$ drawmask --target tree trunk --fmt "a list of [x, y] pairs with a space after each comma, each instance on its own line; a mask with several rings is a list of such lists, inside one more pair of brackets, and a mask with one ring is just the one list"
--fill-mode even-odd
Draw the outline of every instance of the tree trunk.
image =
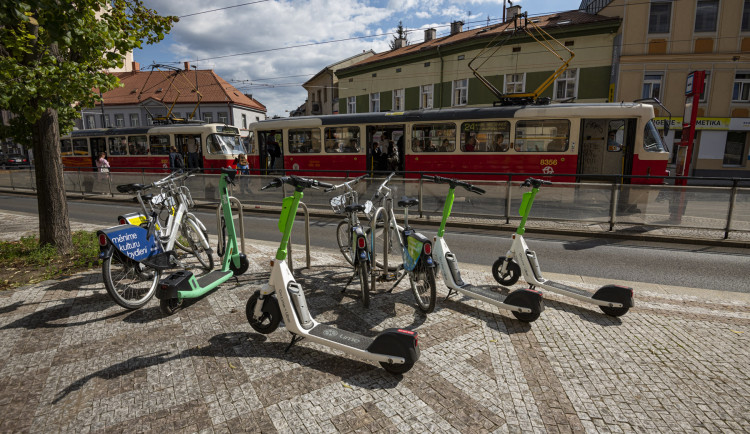
[[59, 138], [57, 111], [53, 109], [47, 109], [42, 116], [33, 126], [32, 140], [35, 159], [35, 169], [38, 203], [40, 244], [51, 244], [55, 246], [60, 254], [69, 254], [72, 250], [72, 239], [69, 221]]

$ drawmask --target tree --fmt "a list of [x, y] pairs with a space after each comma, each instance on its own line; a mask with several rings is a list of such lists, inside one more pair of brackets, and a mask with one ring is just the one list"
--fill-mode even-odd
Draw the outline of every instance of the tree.
[[151, 44], [162, 40], [179, 18], [171, 16], [161, 17], [143, 5], [142, 0], [14, 0], [2, 3], [0, 7], [0, 107], [16, 114], [8, 126], [0, 126], [0, 138], [12, 137], [18, 142], [31, 147], [34, 151], [40, 234], [40, 244], [54, 244], [62, 255], [72, 250], [72, 244], [59, 143], [60, 132], [70, 131], [78, 114], [77, 107], [92, 107], [103, 93], [117, 86], [119, 80], [105, 70], [123, 66], [124, 54], [144, 43]]
[[[390, 46], [391, 50], [402, 47], [408, 45], [408, 35], [406, 30], [403, 26], [400, 20], [396, 31], [396, 35], [394, 35], [394, 39], [390, 41]], [[400, 38], [404, 42], [399, 46], [397, 42]]]

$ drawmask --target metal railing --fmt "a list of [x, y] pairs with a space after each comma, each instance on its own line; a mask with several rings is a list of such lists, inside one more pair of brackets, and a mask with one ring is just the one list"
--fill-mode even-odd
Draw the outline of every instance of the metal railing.
[[[724, 239], [734, 232], [750, 232], [750, 178], [618, 176], [602, 176], [514, 173], [467, 173], [425, 172], [472, 181], [488, 191], [485, 195], [463, 195], [458, 189], [452, 217], [509, 224], [515, 217], [523, 192], [518, 186], [528, 176], [544, 177], [556, 183], [544, 188], [534, 203], [533, 219], [605, 225], [612, 231], [623, 225], [709, 229], [723, 232]], [[143, 169], [138, 171], [98, 173], [86, 168], [64, 172], [66, 192], [84, 197], [96, 195], [117, 195], [115, 186], [127, 183], [149, 183], [164, 176], [165, 170]], [[421, 199], [418, 211], [421, 218], [440, 217], [447, 186], [420, 181], [421, 173], [409, 172], [390, 182], [394, 189], [394, 199], [402, 195], [417, 196]], [[248, 206], [279, 206], [279, 190], [260, 190], [270, 179], [280, 174], [242, 175], [232, 194]], [[190, 178], [185, 182], [196, 200], [218, 204], [218, 174], [202, 174]], [[34, 170], [0, 170], [0, 187], [16, 191], [36, 192]], [[328, 194], [310, 188], [304, 195], [308, 207], [316, 212], [330, 211]], [[360, 176], [364, 171], [298, 171], [286, 170], [286, 174], [312, 175], [321, 180]], [[370, 185], [377, 186], [388, 173], [375, 173], [374, 177], [356, 185], [361, 197], [365, 198]], [[661, 180], [672, 182], [677, 179], [687, 179], [688, 185], [626, 183], [629, 181]], [[287, 189], [280, 189], [283, 198]]]

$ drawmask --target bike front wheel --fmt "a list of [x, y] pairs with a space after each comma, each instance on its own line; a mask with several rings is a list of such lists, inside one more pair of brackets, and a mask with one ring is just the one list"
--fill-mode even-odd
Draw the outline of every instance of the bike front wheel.
[[114, 254], [103, 261], [102, 270], [104, 284], [107, 291], [116, 303], [127, 309], [137, 309], [145, 305], [154, 296], [160, 277], [160, 271], [152, 269], [121, 255]]
[[433, 311], [435, 306], [436, 292], [435, 269], [427, 266], [423, 264], [419, 264], [412, 272], [409, 272], [409, 277], [411, 288], [416, 300], [417, 305], [422, 312], [429, 313]]
[[338, 225], [336, 231], [336, 237], [338, 246], [341, 252], [345, 259], [350, 265], [354, 264], [351, 239], [351, 231], [348, 220], [342, 220]]
[[203, 235], [199, 224], [190, 218], [186, 218], [181, 227], [181, 231], [182, 235], [187, 241], [193, 256], [197, 259], [200, 264], [200, 268], [209, 273], [214, 267], [214, 262], [211, 250], [205, 246], [208, 246], [207, 238]]

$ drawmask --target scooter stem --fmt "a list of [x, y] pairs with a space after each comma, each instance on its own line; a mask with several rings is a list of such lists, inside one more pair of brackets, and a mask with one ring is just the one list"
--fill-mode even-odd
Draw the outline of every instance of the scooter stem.
[[519, 214], [522, 218], [518, 228], [516, 232], [519, 235], [523, 235], [525, 232], [525, 225], [528, 218], [530, 214], [530, 210], [536, 194], [539, 192], [539, 188], [534, 187], [530, 192], [524, 193], [522, 202], [519, 210]]
[[286, 218], [282, 240], [277, 252], [276, 257], [277, 260], [284, 260], [287, 255], [287, 248], [299, 203], [303, 196], [303, 192], [299, 190], [295, 189], [292, 202], [291, 203]]
[[454, 187], [451, 187], [449, 190], [444, 207], [442, 219], [441, 224], [438, 231], [437, 236], [442, 238], [444, 235], [444, 233], [447, 222], [452, 210], [452, 206], [455, 198]]
[[225, 249], [221, 270], [227, 272], [230, 268], [230, 261], [234, 262], [235, 267], [239, 268], [240, 264], [237, 241], [232, 212], [232, 208], [229, 199], [227, 176], [225, 173], [221, 175], [219, 186], [224, 222], [227, 233], [227, 245]]

